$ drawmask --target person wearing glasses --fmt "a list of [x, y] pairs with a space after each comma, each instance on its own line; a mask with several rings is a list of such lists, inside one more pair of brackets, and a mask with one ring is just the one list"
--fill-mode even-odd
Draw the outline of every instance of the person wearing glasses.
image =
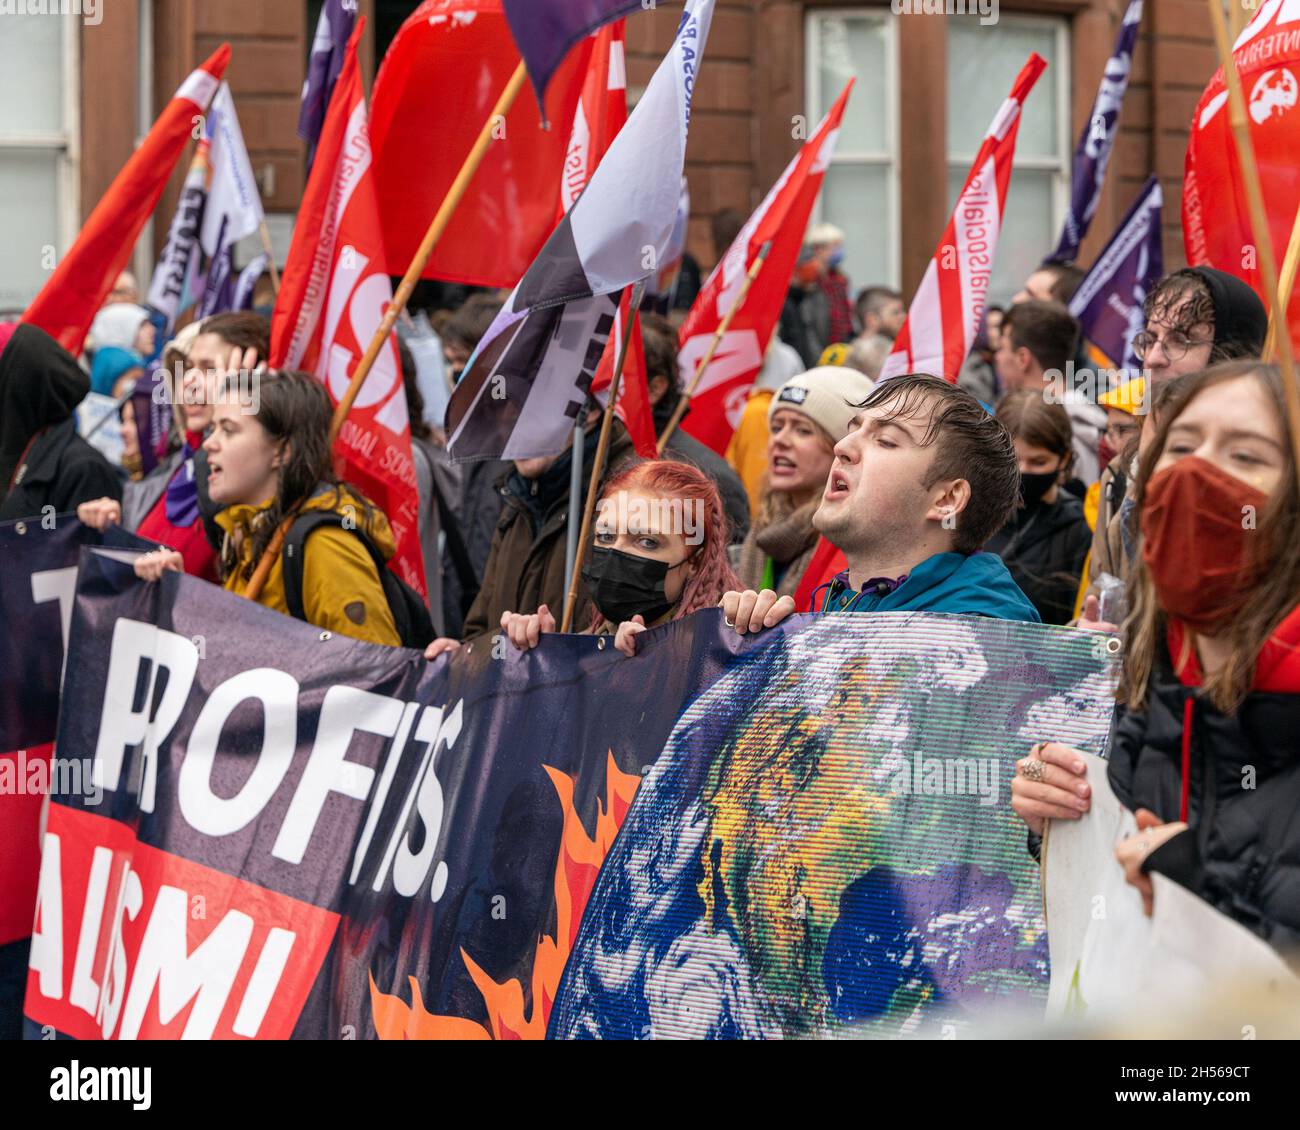
[[1151, 290], [1144, 304], [1145, 328], [1133, 340], [1134, 351], [1147, 379], [1134, 414], [1136, 427], [1128, 429], [1124, 444], [1102, 472], [1095, 530], [1088, 571], [1088, 585], [1080, 626], [1115, 631], [1118, 625], [1100, 618], [1099, 580], [1105, 573], [1126, 581], [1131, 567], [1133, 537], [1126, 537], [1124, 524], [1133, 509], [1139, 437], [1148, 408], [1166, 382], [1225, 360], [1258, 357], [1268, 324], [1265, 307], [1253, 290], [1237, 277], [1210, 267], [1192, 267], [1168, 274]]

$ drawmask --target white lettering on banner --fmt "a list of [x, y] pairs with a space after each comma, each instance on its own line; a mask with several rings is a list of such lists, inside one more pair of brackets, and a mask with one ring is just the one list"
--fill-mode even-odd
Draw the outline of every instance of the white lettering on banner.
[[[146, 812], [153, 812], [158, 750], [178, 720], [193, 682], [199, 658], [197, 646], [181, 635], [123, 617], [115, 622], [95, 756], [93, 786], [117, 791], [126, 748], [141, 746], [141, 776], [139, 780], [139, 807]], [[161, 670], [167, 673], [161, 701], [151, 710]], [[136, 694], [142, 663], [145, 669], [145, 693], [137, 699]]]
[[[236, 832], [254, 820], [275, 793], [291, 765], [296, 746], [298, 683], [290, 674], [271, 668], [258, 668], [239, 673], [213, 689], [193, 727], [179, 775], [178, 802], [183, 816], [192, 827], [209, 836], [222, 836]], [[250, 698], [261, 702], [263, 713], [263, 742], [251, 774], [234, 798], [217, 796], [211, 789], [210, 777], [224, 724], [236, 707]]]
[[[230, 910], [202, 942], [189, 952], [187, 940], [188, 904], [187, 893], [173, 886], [161, 885], [137, 954], [119, 1035], [122, 1040], [138, 1036], [153, 994], [157, 991], [157, 1013], [163, 1026], [178, 1016], [183, 1009], [192, 1004], [182, 1039], [209, 1039], [215, 1029], [252, 936], [254, 920], [239, 910]], [[112, 1030], [112, 1025], [105, 1025], [106, 1037]]]
[[[69, 1002], [92, 1016], [96, 1014], [101, 993], [101, 986], [94, 978], [94, 960], [113, 857], [111, 849], [98, 845], [93, 852], [81, 927], [74, 965], [72, 986], [69, 995]], [[47, 848], [51, 840], [57, 845], [60, 840], [56, 835], [47, 838]]]
[[31, 585], [33, 602], [37, 604], [58, 600], [65, 661], [75, 594], [77, 567], [36, 572], [31, 575]]
[[[400, 700], [340, 683], [325, 691], [312, 752], [305, 764], [270, 852], [292, 865], [302, 863], [332, 792], [368, 805], [348, 881], [357, 882], [402, 758], [410, 743], [422, 748], [419, 762], [373, 881], [379, 890], [391, 870], [397, 891], [409, 898], [434, 871], [433, 902], [446, 886], [446, 867], [434, 860], [443, 813], [443, 793], [435, 772], [438, 753], [453, 748], [464, 724], [461, 700], [448, 709]], [[299, 683], [285, 671], [264, 667], [239, 672], [210, 689], [193, 725], [176, 774], [176, 797], [180, 814], [195, 831], [216, 838], [235, 834], [255, 822], [282, 788], [298, 746]], [[93, 772], [97, 786], [117, 790], [127, 749], [139, 746], [146, 761], [139, 801], [141, 810], [153, 811], [158, 751], [178, 720], [194, 683], [198, 651], [188, 639], [124, 617], [115, 623]], [[260, 706], [261, 743], [246, 775], [233, 797], [214, 793], [212, 779], [224, 732], [232, 717], [246, 702]], [[357, 732], [389, 739], [380, 770], [347, 757]], [[88, 906], [104, 902], [104, 883], [93, 865]], [[76, 990], [78, 1002], [98, 994], [92, 979]], [[167, 684], [151, 717], [149, 708], [161, 678]], [[97, 917], [85, 923], [95, 938], [101, 933]], [[62, 931], [56, 912], [47, 929]], [[413, 812], [422, 831], [406, 826]], [[47, 975], [61, 976], [56, 962]], [[52, 984], [47, 996], [61, 997]], [[79, 982], [90, 976], [86, 965]]]
[[[438, 748], [452, 746], [462, 729], [462, 704], [458, 702], [456, 707], [449, 715], [439, 718], [427, 711], [415, 736], [417, 741], [426, 744], [427, 750], [416, 792], [415, 807], [423, 826], [422, 846], [418, 853], [411, 852], [409, 832], [400, 840], [393, 866], [393, 884], [396, 892], [406, 897], [414, 896], [422, 885], [435, 855], [443, 818], [443, 791], [434, 769]], [[446, 862], [437, 863], [431, 887], [431, 901], [438, 902], [445, 890], [448, 874]], [[405, 820], [398, 824], [398, 829], [405, 829]]]
[[375, 774], [372, 768], [345, 758], [354, 734], [357, 730], [393, 739], [402, 718], [404, 704], [397, 700], [345, 685], [335, 685], [328, 690], [322, 705], [316, 742], [302, 775], [272, 850], [273, 856], [295, 864], [302, 861], [318, 819], [330, 793], [336, 792], [359, 801], [367, 800]]
[[61, 888], [61, 848], [58, 836], [46, 835], [42, 851], [34, 922], [30, 946], [29, 969], [37, 975], [40, 994], [48, 998], [59, 999], [63, 994], [63, 922]]

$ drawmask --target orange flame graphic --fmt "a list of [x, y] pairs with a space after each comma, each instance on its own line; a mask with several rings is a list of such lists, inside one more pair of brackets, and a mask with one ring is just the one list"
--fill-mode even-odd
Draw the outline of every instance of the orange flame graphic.
[[574, 779], [550, 767], [544, 767], [557, 792], [564, 817], [562, 838], [555, 869], [556, 937], [542, 936], [537, 943], [531, 982], [531, 1009], [525, 1003], [522, 983], [514, 978], [498, 984], [462, 949], [461, 956], [486, 1005], [491, 1030], [467, 1019], [430, 1014], [424, 1007], [416, 979], [411, 977], [412, 1004], [408, 1006], [397, 996], [380, 992], [371, 978], [370, 985], [374, 1022], [381, 1039], [543, 1039], [560, 980], [601, 867], [624, 821], [641, 777], [619, 771], [611, 751], [607, 759], [606, 801], [598, 806], [595, 835], [589, 836], [574, 806]]

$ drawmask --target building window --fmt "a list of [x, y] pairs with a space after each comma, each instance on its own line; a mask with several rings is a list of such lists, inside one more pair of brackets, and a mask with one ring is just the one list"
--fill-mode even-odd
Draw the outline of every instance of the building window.
[[1031, 51], [1039, 53], [1049, 65], [1027, 98], [1020, 128], [989, 295], [990, 302], [1003, 303], [1019, 289], [1023, 281], [1055, 247], [1068, 204], [1071, 145], [1069, 130], [1069, 38], [1065, 19], [1003, 14], [995, 30], [980, 25], [977, 16], [949, 17], [947, 41], [947, 119], [948, 195], [950, 209], [955, 203], [990, 123]]
[[4, 247], [4, 270], [0, 274], [0, 313], [21, 311], [41, 289], [58, 257], [63, 254], [76, 231], [76, 203], [75, 135], [77, 119], [77, 42], [80, 20], [51, 14], [14, 14], [4, 17], [4, 30], [0, 37], [0, 202], [0, 247]]
[[840, 9], [809, 12], [806, 25], [808, 130], [810, 134], [850, 78], [857, 79], [849, 99], [832, 162], [827, 173], [813, 219], [832, 222], [846, 232], [844, 269], [855, 290], [870, 284], [898, 285], [897, 94], [895, 21], [887, 9]]

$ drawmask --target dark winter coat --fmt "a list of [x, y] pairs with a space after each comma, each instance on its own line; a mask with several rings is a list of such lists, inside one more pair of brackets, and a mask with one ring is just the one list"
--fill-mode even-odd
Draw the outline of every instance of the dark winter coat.
[[1085, 518], [1082, 503], [1074, 496], [1060, 491], [1054, 503], [1018, 509], [1007, 524], [983, 547], [1002, 558], [1016, 583], [1036, 607], [1044, 623], [1062, 625], [1070, 622], [1085, 561], [1092, 542], [1092, 533]]
[[1300, 946], [1300, 694], [1256, 691], [1249, 694], [1235, 716], [1226, 716], [1175, 676], [1165, 647], [1151, 677], [1146, 710], [1137, 713], [1120, 710], [1109, 753], [1109, 780], [1119, 800], [1132, 811], [1147, 807], [1164, 822], [1179, 821], [1185, 779], [1189, 830], [1166, 841], [1146, 858], [1144, 869], [1166, 875], [1283, 951]]
[[80, 503], [104, 497], [122, 498], [122, 479], [110, 463], [76, 432], [74, 412], [89, 390], [90, 380], [73, 357], [44, 331], [26, 324], [17, 327], [0, 354], [0, 520], [41, 517], [49, 506], [54, 514], [75, 511]]

